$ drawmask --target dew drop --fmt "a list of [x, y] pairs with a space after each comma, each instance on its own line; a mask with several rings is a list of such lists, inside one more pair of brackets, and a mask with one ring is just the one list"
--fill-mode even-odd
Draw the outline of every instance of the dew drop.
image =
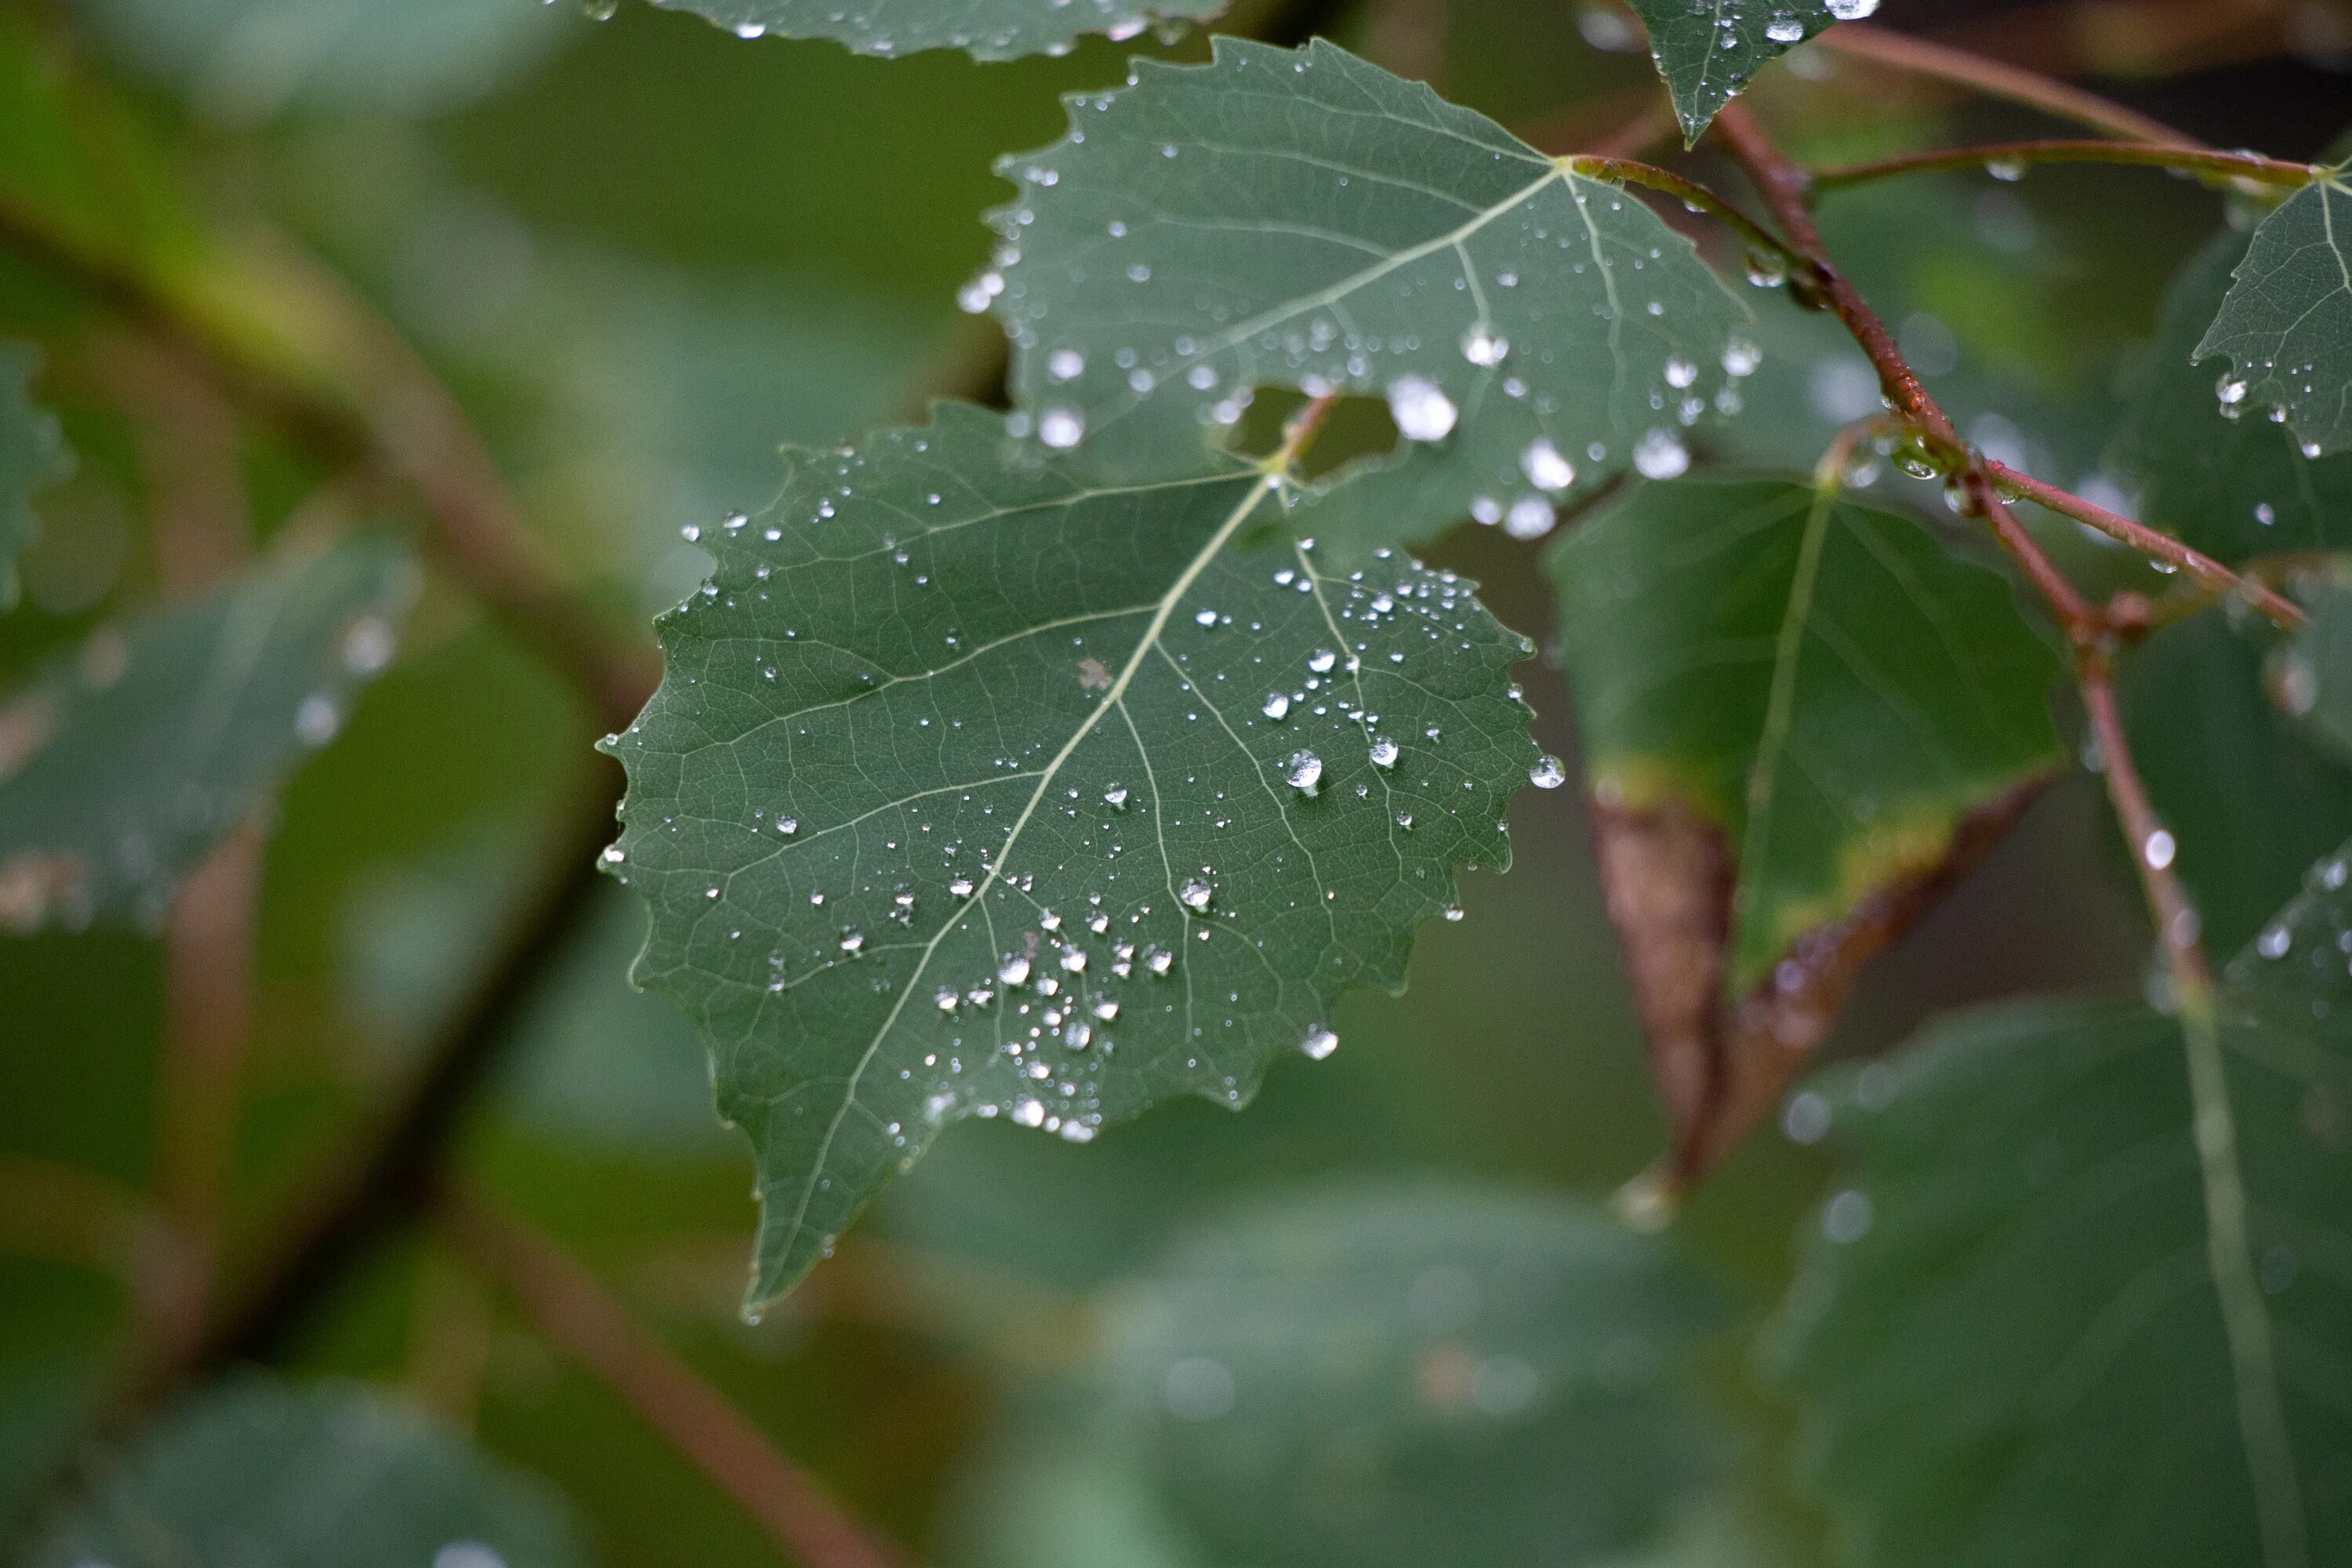
[[1335, 1032], [1326, 1026], [1318, 1026], [1309, 1029], [1301, 1044], [1302, 1052], [1312, 1059], [1320, 1060], [1328, 1058], [1338, 1047], [1339, 1039]]
[[1555, 493], [1565, 490], [1574, 482], [1575, 469], [1571, 462], [1548, 438], [1538, 438], [1520, 454], [1520, 466], [1529, 481], [1539, 489]]
[[1387, 388], [1387, 396], [1392, 417], [1401, 435], [1408, 440], [1425, 442], [1440, 440], [1453, 430], [1458, 415], [1455, 405], [1435, 384], [1421, 376], [1401, 376]]
[[1066, 449], [1076, 447], [1083, 437], [1085, 426], [1083, 416], [1075, 409], [1056, 406], [1045, 409], [1039, 416], [1037, 426], [1038, 438], [1046, 447], [1056, 449]]
[[1672, 479], [1687, 471], [1690, 460], [1688, 450], [1680, 438], [1671, 431], [1654, 427], [1636, 442], [1633, 453], [1633, 465], [1643, 477], [1655, 480]]
[[1292, 754], [1286, 764], [1286, 778], [1291, 786], [1309, 795], [1315, 793], [1323, 773], [1323, 763], [1313, 751], [1302, 750]]
[[1567, 775], [1561, 760], [1556, 755], [1546, 753], [1539, 757], [1529, 772], [1530, 782], [1537, 787], [1548, 790], [1557, 788], [1565, 783]]

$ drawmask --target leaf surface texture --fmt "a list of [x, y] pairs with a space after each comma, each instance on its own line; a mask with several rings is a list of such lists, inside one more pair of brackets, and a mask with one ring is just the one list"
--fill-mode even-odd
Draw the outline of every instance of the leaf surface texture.
[[665, 686], [615, 750], [630, 772], [626, 829], [612, 862], [655, 911], [639, 979], [684, 1005], [713, 1050], [720, 1112], [751, 1136], [763, 1208], [752, 1302], [775, 1297], [808, 1268], [880, 1184], [958, 1117], [1002, 1115], [1075, 1139], [1177, 1093], [1243, 1103], [1276, 1055], [1328, 1051], [1331, 997], [1353, 985], [1399, 986], [1412, 927], [1453, 904], [1456, 868], [1506, 863], [1501, 810], [1536, 757], [1507, 668], [1527, 645], [1492, 622], [1462, 582], [1379, 549], [1287, 534], [1273, 473], [1227, 458], [1118, 479], [1007, 437], [1001, 416], [950, 404], [928, 428], [886, 433], [851, 455], [793, 453], [777, 508], [708, 538], [719, 568], [701, 595], [661, 620]]

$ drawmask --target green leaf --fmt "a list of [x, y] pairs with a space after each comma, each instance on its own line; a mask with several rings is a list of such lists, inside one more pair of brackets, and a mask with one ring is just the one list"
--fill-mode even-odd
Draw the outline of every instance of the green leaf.
[[[2352, 1501], [2340, 1482], [2352, 1451], [2339, 1350], [2352, 1331], [2339, 1225], [2352, 1189], [2346, 1113], [2352, 1066], [2352, 987], [2339, 943], [2352, 942], [2342, 855], [2320, 862], [2307, 891], [2228, 971], [2238, 992], [2223, 1031], [2223, 1079], [2245, 1194], [2244, 1236], [2228, 1308], [2265, 1330], [2273, 1368], [2234, 1364], [2223, 1297], [2209, 1269], [2208, 1216], [2179, 1024], [2137, 1005], [2033, 1002], [1941, 1023], [1892, 1062], [1843, 1076], [1826, 1092], [1831, 1120], [1853, 1154], [1852, 1184], [1830, 1199], [1788, 1309], [1775, 1359], [1806, 1406], [1808, 1467], [1851, 1542], [1853, 1563], [1921, 1568], [2207, 1568], [2215, 1563], [2337, 1563], [2352, 1552]], [[2258, 1413], [2273, 1400], [2284, 1406], [2284, 1439]]]
[[999, 165], [1023, 194], [992, 217], [1004, 239], [993, 267], [965, 291], [968, 308], [992, 303], [1014, 342], [1013, 389], [1042, 438], [1123, 453], [1199, 445], [1235, 420], [1260, 384], [1386, 395], [1408, 457], [1355, 479], [1381, 492], [1348, 503], [1360, 514], [1386, 516], [1393, 541], [1412, 540], [1472, 510], [1529, 537], [1549, 527], [1557, 503], [1635, 465], [1661, 476], [1688, 462], [1685, 433], [1752, 363], [1745, 308], [1641, 200], [1531, 149], [1486, 119], [1320, 41], [1296, 51], [1219, 37], [1213, 64], [1185, 68], [1138, 61], [1129, 89], [1071, 101], [1072, 132], [1059, 143]]
[[854, 454], [789, 452], [782, 496], [767, 516], [703, 536], [719, 566], [699, 596], [661, 620], [665, 686], [614, 751], [628, 767], [627, 830], [608, 860], [653, 906], [653, 931], [637, 978], [679, 1001], [713, 1048], [720, 1112], [751, 1135], [763, 1211], [751, 1302], [772, 1300], [802, 1276], [881, 1184], [958, 1117], [999, 1114], [1077, 1140], [1176, 1093], [1244, 1103], [1275, 1055], [1328, 1050], [1331, 997], [1355, 985], [1401, 986], [1412, 925], [1452, 904], [1454, 868], [1507, 862], [1502, 808], [1536, 757], [1507, 668], [1528, 646], [1490, 621], [1461, 580], [1328, 535], [1312, 549], [1279, 530], [1276, 477], [1255, 465], [1213, 458], [1116, 479], [1007, 438], [1000, 416], [944, 405], [931, 427], [885, 433]]
[[1558, 652], [1575, 686], [1591, 785], [1601, 803], [1634, 809], [1675, 805], [1717, 826], [1736, 850], [1737, 883], [1727, 988], [1738, 994], [1765, 979], [1800, 937], [1836, 921], [1881, 889], [1941, 863], [1965, 815], [2063, 762], [2048, 701], [2058, 660], [2018, 610], [2008, 584], [1995, 573], [1958, 558], [1919, 521], [1846, 495], [1825, 504], [1801, 481], [1733, 477], [1643, 486], [1554, 546], [1549, 564], [1560, 598]]
[[2200, 911], [2205, 941], [2217, 951], [2228, 952], [2248, 940], [2295, 889], [2306, 868], [2352, 829], [2352, 773], [2265, 697], [2262, 651], [2231, 626], [2226, 611], [2216, 608], [2159, 631], [2123, 658], [2117, 688], [2133, 751], [2153, 803], [2178, 842], [2175, 868]]
[[652, 0], [656, 5], [702, 16], [744, 37], [822, 37], [840, 42], [859, 54], [891, 57], [943, 47], [960, 48], [982, 60], [1003, 60], [1034, 54], [1066, 54], [1077, 39], [1094, 33], [1124, 41], [1152, 28], [1167, 32], [1187, 22], [1208, 20], [1224, 10], [1226, 0]]
[[2156, 340], [2126, 391], [2126, 418], [2111, 455], [2112, 465], [2138, 488], [2141, 519], [2230, 565], [2264, 555], [2352, 547], [2352, 456], [2308, 458], [2286, 428], [2262, 416], [2251, 394], [2231, 404], [2220, 401], [2211, 374], [2190, 363], [2201, 333], [2221, 306], [2231, 274], [2249, 255], [2245, 237], [2227, 234], [2216, 237], [2187, 266], [2167, 292]]
[[53, 664], [0, 709], [0, 927], [29, 931], [53, 919], [77, 928], [100, 916], [160, 920], [177, 878], [248, 817], [299, 755], [332, 739], [351, 694], [391, 657], [394, 622], [414, 593], [414, 574], [403, 552], [385, 542], [362, 541], [329, 551], [290, 553], [226, 589], [94, 633], [74, 657]]
[[560, 16], [540, 7], [498, 0], [404, 0], [390, 5], [369, 0], [79, 0], [79, 7], [117, 55], [142, 72], [178, 87], [206, 112], [224, 121], [256, 121], [299, 104], [343, 111], [363, 107], [413, 115], [450, 109], [493, 89], [511, 73], [535, 62], [563, 37]]
[[2196, 361], [2226, 354], [2235, 371], [2220, 384], [2221, 399], [2254, 409], [2283, 411], [2306, 458], [2352, 447], [2352, 188], [2341, 169], [2322, 173], [2259, 224], [2216, 318], [2193, 352]]
[[331, 1381], [299, 1387], [249, 1373], [200, 1394], [142, 1435], [112, 1468], [98, 1494], [51, 1531], [31, 1561], [42, 1568], [567, 1568], [585, 1562], [566, 1510], [544, 1486], [496, 1465], [414, 1410], [361, 1384]]
[[[1315, 1192], [1265, 1205], [1187, 1237], [1160, 1267], [1113, 1288], [1103, 1299], [1105, 1348], [1066, 1405], [1014, 1426], [1014, 1451], [987, 1485], [989, 1560], [1063, 1568], [1111, 1561], [1255, 1568], [1479, 1568], [1496, 1563], [1597, 1564], [1665, 1536], [1675, 1514], [1712, 1478], [1726, 1445], [1684, 1385], [1689, 1350], [1721, 1321], [1721, 1306], [1655, 1237], [1635, 1235], [1585, 1203], [1466, 1187], [1394, 1185]], [[1134, 1556], [1098, 1554], [1115, 1541]]]
[[1767, 63], [1839, 20], [1864, 17], [1876, 10], [1876, 0], [1629, 0], [1645, 25], [1657, 69], [1667, 83], [1687, 144], [1695, 145], [1717, 112]]
[[2309, 625], [2274, 655], [2269, 683], [2281, 707], [2302, 721], [2306, 733], [2338, 763], [2352, 765], [2352, 572], [2340, 558], [2311, 584], [2302, 595], [2310, 618]]
[[28, 347], [0, 341], [0, 610], [14, 606], [19, 589], [16, 558], [38, 534], [38, 521], [30, 504], [34, 493], [70, 473], [73, 462], [55, 417], [32, 401], [27, 388], [39, 363], [37, 353]]

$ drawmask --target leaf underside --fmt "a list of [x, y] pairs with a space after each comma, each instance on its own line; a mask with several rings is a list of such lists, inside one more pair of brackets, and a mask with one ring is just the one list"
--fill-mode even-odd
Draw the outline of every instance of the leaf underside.
[[1638, 809], [1670, 804], [1717, 827], [1731, 845], [1738, 882], [1724, 985], [1736, 995], [1765, 979], [1800, 937], [1844, 915], [1874, 891], [1942, 860], [1963, 816], [2063, 761], [2048, 699], [2059, 665], [1997, 574], [1956, 556], [1916, 520], [1846, 496], [1820, 508], [1811, 484], [1771, 478], [1714, 477], [1638, 488], [1553, 547], [1549, 563], [1559, 597], [1558, 655], [1574, 681], [1591, 789], [1601, 803]]
[[1536, 754], [1507, 668], [1527, 645], [1492, 622], [1459, 580], [1340, 537], [1298, 542], [1282, 527], [1276, 482], [1255, 466], [1211, 457], [1120, 479], [1006, 437], [1001, 416], [944, 405], [929, 427], [883, 434], [852, 455], [792, 453], [777, 508], [707, 541], [719, 564], [703, 595], [660, 622], [666, 683], [614, 751], [629, 771], [625, 834], [608, 859], [654, 910], [639, 981], [677, 999], [711, 1047], [720, 1113], [751, 1136], [763, 1210], [750, 1301], [772, 1300], [801, 1277], [884, 1181], [958, 1117], [1003, 1115], [1076, 1139], [1178, 1093], [1243, 1103], [1276, 1054], [1327, 1051], [1332, 996], [1354, 985], [1400, 986], [1412, 926], [1453, 904], [1455, 868], [1507, 862], [1500, 816]]
[[1077, 39], [1091, 33], [1126, 40], [1145, 31], [1211, 19], [1224, 10], [1226, 0], [652, 0], [658, 6], [701, 16], [742, 36], [832, 39], [865, 55], [892, 57], [942, 47], [961, 48], [981, 60], [1001, 60], [1031, 55], [1066, 53]]
[[31, 400], [27, 385], [39, 363], [36, 352], [22, 345], [0, 342], [0, 611], [14, 606], [18, 592], [17, 558], [37, 535], [38, 524], [31, 504], [34, 494], [68, 474], [73, 463], [55, 418]]
[[391, 657], [394, 625], [415, 592], [414, 572], [403, 552], [387, 541], [363, 540], [324, 552], [288, 555], [224, 589], [91, 634], [75, 656], [57, 662], [0, 706], [0, 928], [29, 931], [53, 920], [76, 928], [97, 917], [159, 921], [177, 879], [250, 816], [269, 788], [300, 754], [332, 737], [352, 692]]
[[1111, 1293], [1095, 1395], [1093, 1446], [1129, 1464], [1192, 1558], [1245, 1568], [1419, 1568], [1433, 1563], [1598, 1563], [1654, 1534], [1671, 1509], [1706, 1479], [1720, 1457], [1717, 1435], [1664, 1369], [1719, 1321], [1720, 1305], [1656, 1237], [1637, 1235], [1598, 1210], [1549, 1197], [1434, 1185], [1314, 1192], [1251, 1210], [1188, 1236], [1160, 1266]]
[[1204, 446], [1233, 423], [1258, 385], [1387, 395], [1405, 438], [1398, 458], [1351, 477], [1357, 514], [1384, 518], [1391, 542], [1421, 539], [1472, 509], [1490, 521], [1517, 507], [1516, 531], [1541, 531], [1557, 505], [1640, 462], [1654, 474], [1687, 462], [1683, 431], [1735, 399], [1753, 352], [1736, 337], [1750, 318], [1680, 237], [1624, 190], [1574, 174], [1480, 116], [1320, 41], [1294, 51], [1220, 37], [1213, 64], [1188, 68], [1138, 61], [1129, 89], [1070, 100], [1071, 134], [1050, 147], [1002, 162], [1021, 196], [992, 216], [1004, 244], [966, 302], [991, 298], [1014, 344], [1013, 385], [1026, 416], [1048, 440], [1076, 437], [1111, 455]]
[[[1654, 59], [1669, 89], [1688, 145], [1695, 145], [1713, 117], [1766, 64], [1837, 20], [1823, 0], [1629, 0], [1647, 29]], [[1854, 6], [1851, 14], [1862, 16], [1874, 6]]]
[[149, 1431], [123, 1455], [100, 1491], [54, 1529], [30, 1561], [41, 1568], [169, 1568], [232, 1563], [257, 1568], [567, 1568], [585, 1562], [567, 1510], [546, 1489], [498, 1466], [405, 1405], [360, 1384], [331, 1382], [296, 1387], [243, 1373], [195, 1397]]
[[[2207, 1258], [2206, 1216], [2179, 1024], [2137, 1005], [2033, 1002], [1940, 1024], [1893, 1062], [1843, 1077], [1830, 1091], [1832, 1119], [1853, 1152], [1853, 1188], [1832, 1199], [1780, 1338], [1777, 1361], [1808, 1408], [1810, 1470], [1848, 1531], [1857, 1563], [1941, 1568], [2187, 1568], [2220, 1563], [2334, 1563], [2352, 1555], [2352, 1500], [2341, 1484], [2352, 1450], [2339, 1349], [2352, 1334], [2352, 1285], [2342, 1265], [2341, 1216], [2352, 1196], [2352, 985], [2342, 956], [2352, 937], [2342, 854], [2315, 868], [2307, 890], [2231, 965], [2225, 1068], [2248, 1204], [2249, 1248], [2273, 1349], [2289, 1457], [2249, 1459], [2232, 1361]], [[2257, 1520], [2255, 1469], [2292, 1517], [2265, 1536]]]
[[2193, 353], [2197, 361], [2226, 355], [2232, 367], [2233, 401], [2252, 410], [2280, 409], [2307, 456], [2352, 448], [2352, 188], [2340, 170], [2326, 174], [2294, 194], [2258, 226], [2218, 314]]
[[2249, 242], [2243, 235], [2219, 235], [2184, 268], [2167, 293], [2155, 341], [2126, 394], [2125, 421], [2108, 461], [2137, 491], [2141, 518], [2229, 565], [2261, 556], [2352, 547], [2352, 455], [2305, 457], [2297, 435], [2268, 418], [2251, 390], [2227, 404], [2217, 394], [2238, 376], [2191, 364], [2202, 334], [2222, 307], [2232, 273], [2247, 257]]

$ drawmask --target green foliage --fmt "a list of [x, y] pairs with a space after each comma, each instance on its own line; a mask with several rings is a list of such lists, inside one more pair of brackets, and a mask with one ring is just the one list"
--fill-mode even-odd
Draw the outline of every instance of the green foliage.
[[562, 36], [560, 12], [498, 0], [404, 0], [389, 6], [364, 0], [77, 0], [97, 30], [136, 68], [177, 86], [209, 114], [234, 121], [257, 120], [291, 106], [358, 105], [409, 112], [442, 110], [490, 89], [505, 76], [536, 60]]
[[1959, 559], [1914, 518], [1786, 479], [1715, 477], [1640, 488], [1554, 546], [1549, 561], [1559, 595], [1559, 655], [1574, 680], [1591, 789], [1602, 803], [1639, 810], [1676, 805], [1717, 826], [1733, 846], [1737, 877], [1728, 987], [1738, 994], [1765, 979], [1795, 942], [1896, 881], [1941, 863], [1966, 813], [2058, 766], [2061, 752], [2048, 706], [2058, 661], [2018, 612], [2009, 585], [1986, 568]]
[[1294, 52], [1220, 38], [1213, 65], [1181, 68], [1139, 61], [1130, 89], [1072, 101], [1070, 136], [1000, 166], [1024, 191], [992, 216], [1005, 243], [965, 302], [992, 301], [1014, 343], [1013, 389], [1044, 439], [1120, 454], [1199, 444], [1241, 417], [1254, 388], [1269, 385], [1385, 395], [1403, 439], [1404, 456], [1352, 482], [1367, 490], [1350, 508], [1383, 519], [1392, 542], [1422, 539], [1468, 510], [1529, 538], [1552, 527], [1558, 504], [1634, 467], [1662, 478], [1688, 466], [1685, 433], [1755, 361], [1738, 332], [1749, 319], [1692, 251], [1636, 197], [1538, 153], [1489, 121], [1322, 42]]
[[36, 492], [69, 474], [73, 461], [55, 418], [31, 400], [28, 384], [38, 364], [37, 353], [21, 345], [0, 342], [0, 611], [13, 607], [18, 594], [17, 556], [39, 533], [32, 501]]
[[204, 1393], [161, 1422], [126, 1453], [101, 1490], [53, 1528], [29, 1561], [44, 1568], [74, 1568], [100, 1561], [123, 1568], [168, 1568], [235, 1563], [243, 1568], [568, 1568], [584, 1562], [565, 1509], [540, 1485], [509, 1472], [401, 1403], [356, 1384], [330, 1382], [298, 1387], [250, 1373]]
[[384, 542], [364, 541], [329, 550], [296, 549], [229, 587], [91, 634], [73, 655], [58, 659], [0, 708], [0, 924], [25, 932], [54, 921], [76, 929], [100, 916], [159, 921], [178, 876], [249, 818], [299, 755], [332, 739], [355, 689], [382, 668], [392, 654], [395, 622], [415, 590], [405, 554]]
[[2218, 398], [2212, 378], [2191, 363], [2201, 336], [2222, 306], [2231, 276], [2248, 260], [2246, 237], [2226, 234], [2215, 237], [2183, 270], [2166, 295], [2156, 338], [2131, 378], [2124, 422], [2111, 460], [2138, 489], [2142, 519], [2225, 563], [2352, 544], [2352, 456], [2307, 457], [2290, 430], [2263, 417], [2251, 392], [2232, 403]]
[[2272, 413], [2292, 427], [2306, 458], [2352, 447], [2352, 187], [2337, 171], [2322, 174], [2262, 220], [2211, 326], [2194, 350], [2196, 360], [2226, 355], [2235, 374], [2225, 374], [2218, 391], [2222, 401]]
[[1173, 32], [1189, 21], [1207, 20], [1224, 9], [1223, 0], [652, 0], [653, 4], [705, 16], [743, 37], [819, 37], [835, 40], [862, 54], [891, 58], [937, 48], [960, 48], [984, 61], [1041, 53], [1061, 54], [1088, 33], [1129, 40], [1152, 27]]
[[1718, 110], [1742, 89], [1762, 66], [1840, 19], [1866, 16], [1875, 10], [1875, 0], [1630, 0], [1646, 27], [1656, 67], [1668, 86], [1687, 144], [1695, 145]]
[[[1776, 1361], [1808, 1408], [1807, 1465], [1864, 1564], [2168, 1564], [2336, 1560], [2352, 1548], [2352, 1511], [2334, 1478], [2352, 1433], [2335, 1391], [2336, 1350], [2352, 1330], [2352, 1297], [2336, 1263], [2336, 1220], [2352, 1189], [2343, 1117], [2352, 996], [2338, 941], [2352, 941], [2340, 854], [2314, 869], [2309, 888], [2233, 963], [2225, 1030], [2227, 1117], [2246, 1193], [2242, 1237], [2210, 1228], [2179, 1022], [2135, 1005], [2028, 1003], [1946, 1021], [1891, 1062], [1844, 1074], [1828, 1089], [1829, 1121], [1853, 1156], [1849, 1184], [1828, 1201], [1788, 1310]], [[2268, 1349], [2254, 1365], [2245, 1359], [2231, 1314], [2257, 1320]], [[2260, 1407], [2273, 1397], [2284, 1408], [2285, 1458], [2261, 1430]], [[2236, 1248], [2247, 1281], [2213, 1272], [2212, 1247]], [[2258, 1521], [2258, 1497], [2284, 1495], [2290, 1523]]]
[[2352, 767], [2352, 584], [2347, 584], [2342, 562], [2311, 585], [2305, 596], [2311, 624], [2275, 656], [2269, 678], [2281, 707], [2303, 720], [2310, 738], [2339, 763]]
[[[2133, 751], [2156, 807], [2179, 843], [2177, 870], [2199, 909], [2207, 940], [2225, 952], [2247, 942], [2296, 889], [2308, 865], [2340, 841], [2352, 819], [2352, 771], [2312, 732], [2296, 724], [2267, 694], [2262, 650], [2218, 609], [2162, 630], [2128, 654], [2119, 673], [2119, 690]], [[2263, 802], [2259, 812], [2243, 809], [2249, 798]]]
[[883, 434], [850, 454], [791, 453], [778, 505], [706, 536], [719, 567], [701, 595], [662, 619], [664, 688], [614, 750], [630, 772], [625, 832], [610, 862], [654, 907], [654, 933], [636, 976], [683, 1005], [712, 1047], [721, 1113], [751, 1135], [764, 1209], [751, 1302], [773, 1299], [808, 1269], [878, 1185], [954, 1119], [999, 1114], [1077, 1140], [1176, 1093], [1244, 1102], [1277, 1053], [1328, 1054], [1331, 998], [1354, 985], [1400, 985], [1412, 927], [1454, 904], [1453, 869], [1507, 862], [1500, 809], [1536, 756], [1507, 668], [1528, 646], [1490, 621], [1463, 582], [1340, 536], [1293, 540], [1279, 528], [1279, 474], [1202, 453], [1190, 464], [1118, 479], [1007, 437], [997, 416], [945, 404], [929, 427]]
[[[1061, 1406], [1015, 1422], [991, 1487], [1003, 1520], [1000, 1560], [1061, 1568], [1108, 1562], [1255, 1568], [1466, 1568], [1500, 1562], [1596, 1564], [1656, 1539], [1720, 1462], [1724, 1440], [1674, 1370], [1696, 1340], [1720, 1324], [1721, 1307], [1656, 1238], [1631, 1234], [1601, 1211], [1548, 1196], [1426, 1185], [1312, 1193], [1254, 1208], [1182, 1237], [1162, 1263], [1105, 1291], [1103, 1344]], [[1050, 1447], [1074, 1444], [1087, 1453], [1083, 1496], [1054, 1491]]]

